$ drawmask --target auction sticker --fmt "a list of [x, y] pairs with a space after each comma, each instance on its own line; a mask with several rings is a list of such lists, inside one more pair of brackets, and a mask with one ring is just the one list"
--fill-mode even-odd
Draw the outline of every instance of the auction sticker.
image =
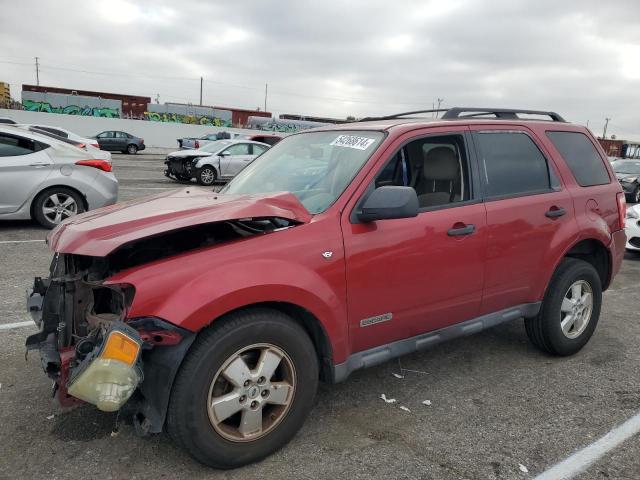
[[331, 142], [330, 145], [350, 148], [354, 148], [360, 150], [366, 150], [371, 144], [375, 142], [375, 139], [374, 139], [352, 135], [341, 135]]

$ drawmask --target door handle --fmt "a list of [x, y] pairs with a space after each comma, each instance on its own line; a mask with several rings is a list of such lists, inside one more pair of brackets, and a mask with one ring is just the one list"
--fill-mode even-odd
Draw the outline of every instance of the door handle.
[[40, 163], [35, 163], [29, 164], [29, 166], [36, 167], [44, 167], [49, 165], [48, 163], [38, 162]]
[[560, 217], [566, 214], [566, 210], [563, 208], [554, 206], [549, 209], [545, 214], [546, 217], [551, 218], [555, 218]]
[[447, 234], [449, 235], [447, 236], [460, 236], [469, 235], [475, 232], [475, 225], [471, 224], [469, 224], [459, 227], [455, 227], [448, 230]]

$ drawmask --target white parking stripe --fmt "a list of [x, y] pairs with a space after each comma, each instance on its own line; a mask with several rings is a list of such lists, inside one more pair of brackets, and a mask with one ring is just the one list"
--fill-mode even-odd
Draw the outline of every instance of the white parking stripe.
[[35, 324], [33, 320], [29, 320], [27, 321], [20, 322], [5, 324], [0, 324], [0, 330], [8, 330], [25, 327], [28, 326], [35, 326]]
[[630, 438], [640, 432], [640, 413], [637, 414], [609, 432], [598, 440], [570, 456], [566, 459], [536, 477], [535, 480], [567, 480], [573, 478], [577, 475], [585, 470], [604, 455]]
[[28, 243], [41, 242], [45, 242], [45, 240], [43, 239], [39, 240], [33, 239], [35, 240], [14, 240], [0, 241], [0, 244], [4, 244], [23, 243]]

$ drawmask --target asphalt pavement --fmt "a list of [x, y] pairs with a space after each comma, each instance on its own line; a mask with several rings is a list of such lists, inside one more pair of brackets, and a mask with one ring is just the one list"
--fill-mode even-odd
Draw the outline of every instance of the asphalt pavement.
[[[41, 370], [37, 352], [25, 358], [24, 337], [36, 331], [35, 326], [5, 327], [28, 319], [24, 309], [25, 290], [36, 275], [46, 276], [51, 254], [43, 241], [47, 232], [31, 222], [3, 222], [0, 229], [0, 478], [74, 478], [140, 479], [144, 478], [201, 479], [369, 479], [530, 479], [588, 445], [640, 411], [640, 255], [626, 254], [621, 272], [605, 295], [599, 326], [589, 344], [573, 358], [555, 358], [539, 352], [527, 340], [522, 320], [475, 335], [457, 340], [352, 375], [345, 383], [321, 386], [314, 409], [304, 427], [287, 447], [260, 463], [232, 471], [220, 472], [201, 466], [173, 444], [166, 434], [138, 439], [132, 427], [111, 414], [99, 412], [90, 405], [63, 411], [51, 398], [51, 383]], [[114, 155], [114, 170], [120, 182], [121, 201], [182, 187], [163, 176], [162, 156], [142, 155]], [[640, 437], [636, 435], [594, 463], [576, 479], [640, 479]], [[383, 402], [380, 394], [398, 400], [394, 403]]]

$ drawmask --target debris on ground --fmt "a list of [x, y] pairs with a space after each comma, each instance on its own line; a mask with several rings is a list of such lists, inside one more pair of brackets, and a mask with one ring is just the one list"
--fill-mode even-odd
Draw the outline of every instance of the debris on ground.
[[395, 378], [402, 379], [404, 378], [404, 376], [396, 373], [392, 373], [392, 374]]
[[387, 403], [395, 403], [396, 401], [396, 399], [392, 398], [387, 398], [385, 394], [384, 393], [380, 395], [380, 398]]
[[48, 420], [50, 420], [54, 418], [56, 416], [54, 415], [50, 415], [45, 418]]
[[528, 468], [522, 464], [519, 464], [519, 467], [520, 471], [524, 473], [528, 473]]
[[427, 406], [431, 406], [432, 404], [431, 400], [425, 400], [421, 402], [422, 404]]
[[410, 413], [410, 409], [405, 406], [400, 406], [399, 408], [402, 410]]

